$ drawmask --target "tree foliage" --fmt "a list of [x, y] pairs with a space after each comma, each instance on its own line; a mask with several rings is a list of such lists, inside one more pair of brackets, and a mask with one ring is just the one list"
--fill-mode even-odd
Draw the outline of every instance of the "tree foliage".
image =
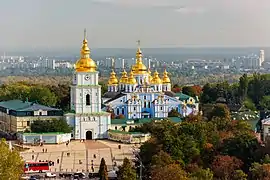
[[9, 146], [7, 145], [5, 140], [2, 139], [0, 142], [0, 180], [11, 180], [20, 179], [20, 177], [23, 173], [23, 167], [24, 163], [18, 152], [14, 150], [12, 151], [9, 150]]
[[181, 168], [178, 164], [171, 164], [163, 167], [157, 167], [152, 169], [151, 174], [151, 179], [154, 180], [164, 180], [162, 179], [171, 180], [188, 180], [188, 176], [186, 172], [183, 170]]
[[66, 121], [62, 119], [58, 120], [56, 119], [52, 119], [54, 120], [38, 120], [34, 121], [31, 125], [31, 132], [38, 133], [54, 132], [58, 132], [69, 133], [71, 132], [71, 126], [70, 128]]
[[119, 171], [117, 172], [117, 176], [118, 180], [136, 180], [136, 173], [135, 169], [133, 169], [131, 162], [128, 160], [130, 159], [124, 158], [123, 165], [119, 167]]
[[235, 157], [229, 156], [225, 156], [219, 155], [215, 157], [214, 160], [211, 165], [212, 169], [214, 173], [215, 177], [222, 179], [232, 179], [233, 173], [243, 165], [243, 162]]

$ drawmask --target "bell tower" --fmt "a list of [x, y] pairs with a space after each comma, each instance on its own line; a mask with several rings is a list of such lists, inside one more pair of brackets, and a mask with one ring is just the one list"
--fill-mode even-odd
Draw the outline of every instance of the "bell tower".
[[90, 50], [88, 46], [88, 42], [86, 38], [86, 29], [84, 32], [84, 39], [82, 43], [81, 54], [80, 59], [76, 61], [75, 67], [75, 71], [73, 77], [71, 89], [71, 110], [73, 110], [77, 113], [91, 113], [100, 112], [101, 110], [101, 87], [98, 83], [98, 72], [96, 71], [97, 67], [95, 61], [91, 59], [90, 54]]

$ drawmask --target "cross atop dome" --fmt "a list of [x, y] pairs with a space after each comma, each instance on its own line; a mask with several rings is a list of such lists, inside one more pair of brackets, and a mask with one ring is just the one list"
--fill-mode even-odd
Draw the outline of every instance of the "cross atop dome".
[[138, 46], [139, 48], [140, 46], [141, 41], [139, 40], [136, 41]]

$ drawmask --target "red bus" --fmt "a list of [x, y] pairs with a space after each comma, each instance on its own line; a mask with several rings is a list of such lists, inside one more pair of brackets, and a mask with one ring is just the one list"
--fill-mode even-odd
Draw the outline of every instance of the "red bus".
[[49, 162], [25, 162], [24, 168], [24, 172], [26, 173], [37, 172], [42, 172], [49, 171]]

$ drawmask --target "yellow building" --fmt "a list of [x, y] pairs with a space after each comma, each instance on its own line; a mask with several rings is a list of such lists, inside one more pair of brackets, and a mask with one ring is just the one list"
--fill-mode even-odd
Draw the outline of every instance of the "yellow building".
[[0, 102], [0, 130], [6, 132], [22, 132], [26, 130], [26, 129], [30, 130], [30, 126], [33, 121], [39, 120], [43, 120], [62, 119], [63, 117], [63, 111], [59, 109], [49, 107], [45, 106], [32, 102], [17, 100], [11, 100], [9, 101], [4, 101]]

